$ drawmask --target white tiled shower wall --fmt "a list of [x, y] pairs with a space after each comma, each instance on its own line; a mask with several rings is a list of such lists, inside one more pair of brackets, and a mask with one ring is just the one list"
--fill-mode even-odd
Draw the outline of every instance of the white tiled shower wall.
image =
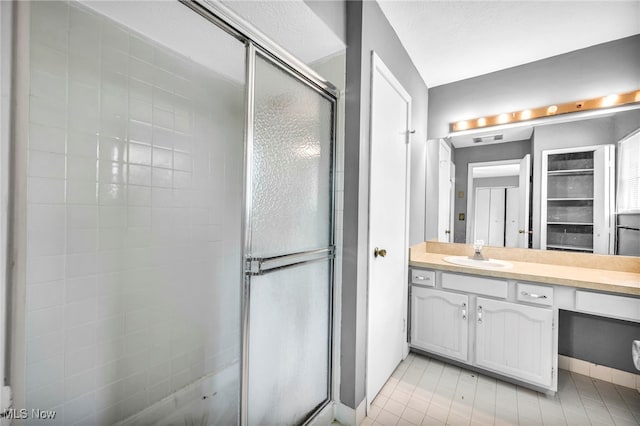
[[[126, 418], [201, 377], [212, 375], [238, 363], [239, 353], [242, 163], [243, 151], [243, 82], [226, 79], [76, 4], [60, 2], [35, 2], [31, 3], [30, 110], [27, 175], [26, 380], [26, 408], [56, 409], [58, 423], [110, 423]], [[233, 417], [238, 407], [229, 407]]]

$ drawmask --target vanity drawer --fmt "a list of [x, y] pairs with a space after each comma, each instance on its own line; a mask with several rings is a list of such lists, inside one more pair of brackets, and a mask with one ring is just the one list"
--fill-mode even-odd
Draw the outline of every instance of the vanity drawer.
[[530, 303], [547, 306], [553, 306], [553, 295], [554, 291], [553, 287], [542, 286], [533, 284], [523, 283], [517, 283], [517, 300]]
[[577, 290], [576, 295], [575, 306], [577, 311], [589, 313], [608, 317], [617, 318], [636, 322], [640, 322], [640, 298], [622, 296]]
[[441, 279], [443, 288], [489, 296], [506, 299], [507, 295], [507, 280], [466, 275], [447, 273], [442, 273]]
[[426, 270], [418, 269], [411, 269], [411, 283], [413, 284], [426, 286], [433, 287], [435, 286], [435, 271]]

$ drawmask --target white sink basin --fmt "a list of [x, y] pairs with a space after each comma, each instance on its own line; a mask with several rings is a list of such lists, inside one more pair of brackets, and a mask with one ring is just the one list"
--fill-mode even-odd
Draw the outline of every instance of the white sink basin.
[[506, 269], [514, 266], [510, 263], [505, 261], [493, 259], [481, 260], [472, 259], [466, 256], [449, 256], [444, 258], [445, 261], [456, 265], [472, 267], [484, 269]]

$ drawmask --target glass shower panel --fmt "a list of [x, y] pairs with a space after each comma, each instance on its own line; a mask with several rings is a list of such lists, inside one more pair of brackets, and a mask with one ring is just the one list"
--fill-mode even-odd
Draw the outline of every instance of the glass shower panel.
[[143, 424], [174, 417], [178, 423], [236, 424], [239, 410], [240, 346], [241, 232], [245, 111], [245, 45], [178, 2], [45, 2], [30, 2], [29, 140], [27, 150], [26, 409], [56, 409], [56, 420], [65, 424], [110, 424], [128, 419]]
[[247, 424], [301, 424], [329, 399], [331, 331], [332, 250], [333, 238], [332, 231], [333, 101], [260, 55], [255, 56], [254, 118], [250, 186], [252, 200], [250, 222], [251, 239], [247, 255], [253, 259], [246, 278], [249, 286], [248, 329]]
[[252, 256], [265, 257], [327, 247], [330, 243], [332, 197], [331, 186], [333, 104], [314, 90], [258, 55], [255, 68], [255, 97], [254, 120], [252, 208]]
[[249, 425], [300, 424], [318, 406], [328, 398], [329, 326], [329, 305], [330, 261], [324, 261], [290, 268], [252, 278], [250, 319], [251, 318], [249, 354]]

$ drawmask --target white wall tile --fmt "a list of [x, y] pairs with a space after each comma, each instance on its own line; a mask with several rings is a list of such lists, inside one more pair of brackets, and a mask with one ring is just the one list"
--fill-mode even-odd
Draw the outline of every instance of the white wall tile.
[[151, 167], [140, 165], [133, 164], [129, 164], [128, 169], [128, 183], [132, 185], [147, 186], [151, 186], [151, 174], [152, 170]]
[[72, 228], [67, 231], [67, 254], [78, 254], [88, 252], [96, 252], [98, 245], [98, 234], [95, 228]]
[[72, 424], [90, 415], [95, 412], [95, 394], [91, 392], [65, 403], [64, 407], [65, 413], [65, 423]]
[[125, 52], [127, 52], [129, 48], [129, 36], [128, 32], [118, 27], [111, 25], [104, 24], [101, 26], [102, 34], [102, 45], [103, 49], [107, 48], [116, 49]]
[[97, 340], [96, 333], [97, 326], [96, 323], [89, 323], [76, 327], [66, 327], [65, 331], [65, 335], [63, 340], [66, 353], [70, 353], [78, 349], [96, 345]]
[[27, 341], [27, 364], [31, 364], [43, 361], [48, 358], [64, 353], [64, 333], [61, 329], [60, 331], [37, 337]]
[[31, 203], [56, 204], [63, 204], [65, 201], [65, 181], [62, 179], [56, 179], [32, 177], [28, 179], [27, 199]]
[[28, 393], [39, 388], [45, 386], [58, 382], [64, 377], [64, 356], [60, 355], [56, 355], [39, 362], [31, 364], [26, 371], [26, 389]]
[[69, 131], [68, 135], [67, 144], [68, 154], [83, 157], [93, 158], [96, 159], [98, 154], [98, 136], [94, 133], [81, 132], [73, 131]]
[[26, 393], [26, 402], [29, 407], [51, 408], [55, 407], [64, 402], [64, 392], [61, 390], [64, 389], [64, 381], [62, 377], [61, 378], [53, 382], [49, 385], [35, 389]]
[[69, 278], [83, 277], [96, 274], [96, 253], [86, 253], [68, 254], [66, 258], [67, 263], [66, 268], [66, 276]]
[[65, 278], [65, 256], [31, 256], [27, 262], [27, 284], [60, 280]]
[[37, 124], [30, 124], [29, 131], [29, 150], [32, 151], [36, 150], [41, 151], [64, 154], [66, 149], [65, 143], [66, 133], [64, 129], [60, 128], [54, 128]]
[[96, 299], [89, 299], [84, 301], [66, 305], [65, 310], [65, 326], [69, 328], [75, 327], [95, 321], [97, 316], [96, 313]]
[[[196, 65], [108, 22], [79, 4], [52, 3], [32, 4], [33, 15], [31, 68], [30, 135], [28, 158], [27, 249], [27, 356], [29, 384], [27, 403], [61, 409], [63, 424], [98, 422], [114, 423], [238, 357], [238, 324], [221, 324], [218, 315], [237, 317], [237, 305], [227, 303], [238, 298], [238, 288], [213, 291], [210, 286], [241, 280], [238, 271], [222, 272], [239, 257], [239, 229], [240, 197], [223, 186], [231, 180], [241, 192], [243, 117], [230, 114], [217, 117], [226, 125], [236, 124], [236, 133], [223, 131], [225, 138], [211, 140], [219, 124], [211, 121], [210, 115], [221, 108], [214, 83]], [[207, 362], [203, 347], [207, 341], [215, 341], [216, 362]], [[242, 103], [244, 93], [238, 86], [236, 102]], [[220, 205], [237, 207], [237, 211], [221, 211]], [[206, 275], [213, 263], [220, 273]], [[236, 247], [232, 257], [224, 247]]]
[[97, 185], [95, 181], [75, 180], [68, 179], [67, 182], [67, 201], [71, 204], [77, 204], [92, 205], [96, 204], [97, 196]]
[[30, 91], [31, 95], [45, 99], [48, 101], [55, 102], [62, 98], [63, 100], [66, 95], [66, 82], [64, 78], [58, 77], [46, 72], [34, 70], [31, 74]]
[[33, 42], [30, 47], [31, 49], [31, 59], [30, 66], [32, 70], [36, 70], [48, 73], [56, 77], [64, 79], [66, 77], [67, 67], [67, 55], [64, 51], [50, 47], [38, 42]]
[[66, 280], [65, 299], [65, 303], [73, 303], [93, 298], [96, 296], [97, 278], [94, 276], [87, 276], [79, 278], [70, 278]]
[[[65, 382], [65, 397], [67, 400], [72, 399], [82, 394], [87, 392], [95, 387], [95, 371], [93, 371], [95, 364], [95, 346], [88, 346], [67, 352], [65, 359], [65, 378], [68, 380], [74, 376], [76, 377], [68, 382], [74, 388], [74, 395], [68, 395], [68, 384]], [[90, 383], [90, 387], [83, 392], [79, 392], [78, 388], [82, 388]], [[77, 377], [81, 373], [85, 373], [81, 377]]]
[[77, 55], [72, 53], [69, 57], [69, 81], [73, 84], [81, 84], [88, 87], [96, 89], [100, 87], [100, 60], [96, 57], [89, 58]]
[[28, 285], [26, 293], [26, 306], [28, 311], [32, 311], [45, 308], [49, 308], [62, 305], [64, 302], [64, 281], [55, 281], [49, 282]]

